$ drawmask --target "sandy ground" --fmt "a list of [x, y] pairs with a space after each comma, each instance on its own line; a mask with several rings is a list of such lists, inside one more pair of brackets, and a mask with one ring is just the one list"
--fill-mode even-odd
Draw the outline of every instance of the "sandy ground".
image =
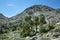
[[53, 40], [60, 40], [60, 38], [56, 38], [54, 39], [50, 39]]

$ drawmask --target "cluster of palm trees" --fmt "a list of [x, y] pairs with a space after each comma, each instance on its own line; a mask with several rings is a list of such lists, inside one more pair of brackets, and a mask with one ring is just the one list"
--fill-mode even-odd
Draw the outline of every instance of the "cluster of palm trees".
[[34, 32], [37, 33], [37, 26], [40, 25], [46, 24], [45, 17], [43, 14], [38, 15], [40, 16], [35, 16], [33, 17], [29, 16], [25, 16], [24, 20], [20, 23], [21, 30], [22, 28], [23, 30], [26, 34], [25, 35], [27, 34], [28, 36], [33, 29], [34, 31], [33, 27], [35, 27], [36, 31]]
[[[40, 33], [45, 32], [47, 32], [51, 30], [52, 28], [53, 30], [55, 26], [54, 25], [56, 24], [52, 23], [46, 24], [45, 16], [42, 14], [41, 14], [37, 16], [25, 16], [23, 20], [19, 23], [9, 24], [5, 25], [1, 25], [0, 32], [0, 34], [4, 33], [8, 33], [10, 31], [16, 31], [16, 30], [20, 31], [20, 36], [25, 37], [25, 36], [29, 36], [37, 34], [39, 32]], [[38, 30], [38, 25], [39, 27], [39, 31]]]

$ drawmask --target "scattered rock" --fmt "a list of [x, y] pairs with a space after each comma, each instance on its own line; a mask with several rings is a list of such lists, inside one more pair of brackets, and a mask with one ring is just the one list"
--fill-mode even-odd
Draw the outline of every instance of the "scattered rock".
[[30, 40], [30, 37], [28, 35], [25, 40]]
[[53, 37], [58, 38], [60, 35], [60, 33], [55, 33], [54, 32]]

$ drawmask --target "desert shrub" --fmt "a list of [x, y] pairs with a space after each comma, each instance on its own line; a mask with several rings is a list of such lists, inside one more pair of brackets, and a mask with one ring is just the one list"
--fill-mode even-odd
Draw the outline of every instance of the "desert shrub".
[[50, 29], [50, 30], [55, 28], [55, 23], [51, 22], [53, 23], [48, 24], [48, 25]]
[[35, 30], [31, 30], [29, 36], [34, 36], [36, 34]]
[[25, 36], [25, 31], [22, 29], [20, 33], [20, 36], [23, 37]]
[[56, 31], [53, 29], [50, 30], [51, 34], [52, 33]]
[[55, 28], [55, 24], [51, 23], [52, 24], [45, 24], [40, 26], [40, 33], [45, 33], [51, 31], [51, 32], [56, 30], [53, 29]]
[[15, 40], [11, 38], [5, 38], [7, 39], [3, 39], [6, 40]]
[[45, 25], [40, 26], [40, 33], [45, 33], [49, 31], [49, 26], [47, 24], [43, 24]]
[[56, 27], [59, 29], [60, 31], [60, 25]]
[[4, 39], [9, 38], [4, 34], [0, 34], [0, 39]]
[[9, 29], [8, 28], [6, 25], [1, 25], [0, 30], [0, 34], [7, 33]]
[[57, 25], [56, 28], [55, 32], [56, 30], [56, 32], [60, 32], [60, 25]]

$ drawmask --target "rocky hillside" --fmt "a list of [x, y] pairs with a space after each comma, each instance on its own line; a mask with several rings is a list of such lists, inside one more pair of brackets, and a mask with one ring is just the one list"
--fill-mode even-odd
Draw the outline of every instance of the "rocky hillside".
[[[0, 13], [0, 38], [1, 40], [25, 40], [27, 38], [29, 39], [30, 38], [31, 40], [60, 40], [60, 24], [54, 24], [54, 23], [50, 23], [50, 22], [54, 22], [57, 23], [60, 22], [60, 9], [55, 9], [44, 5], [34, 5], [26, 9], [22, 12], [21, 13], [16, 15], [17, 15], [10, 18], [5, 17], [3, 14]], [[28, 17], [30, 19], [30, 21], [28, 21], [28, 23], [27, 23], [27, 20], [24, 20], [24, 17], [28, 15], [30, 15], [31, 16], [31, 18]], [[38, 20], [39, 18], [42, 17], [41, 20], [40, 20], [36, 22], [36, 19], [31, 20], [34, 17], [38, 16]], [[24, 20], [21, 24], [17, 24], [17, 23], [20, 23], [22, 20]], [[44, 15], [39, 17], [38, 15], [43, 14]], [[5, 23], [8, 23], [6, 26]], [[47, 24], [49, 22], [50, 24]], [[4, 24], [4, 25], [1, 25], [1, 24]], [[23, 39], [21, 39], [21, 36]], [[46, 23], [46, 21], [48, 22]], [[15, 25], [14, 23], [16, 23]], [[30, 36], [29, 38], [28, 36]], [[33, 20], [35, 20], [33, 21]], [[11, 23], [13, 23], [11, 24]], [[44, 20], [43, 19], [44, 19]], [[43, 20], [43, 21], [42, 21]], [[31, 37], [31, 38], [30, 37]]]
[[12, 20], [9, 22], [12, 22], [21, 21], [24, 17], [25, 16], [27, 15], [36, 16], [40, 14], [44, 14], [47, 20], [55, 22], [59, 22], [60, 20], [60, 9], [54, 9], [50, 7], [43, 5], [34, 5], [26, 9], [21, 13], [15, 16], [11, 17]]
[[46, 19], [52, 22], [59, 22], [60, 20], [60, 9], [56, 9], [43, 5], [34, 5], [30, 7], [25, 9], [24, 11], [19, 14], [17, 14], [17, 15], [10, 18], [6, 18], [6, 17], [0, 14], [1, 18], [0, 16], [0, 23], [4, 23], [8, 20], [6, 19], [9, 19], [9, 22], [7, 23], [19, 22], [25, 17], [23, 16], [29, 15], [33, 16], [31, 17], [36, 16], [40, 14], [44, 14]]
[[3, 24], [7, 23], [8, 19], [9, 18], [5, 17], [1, 12], [0, 14], [0, 25]]

